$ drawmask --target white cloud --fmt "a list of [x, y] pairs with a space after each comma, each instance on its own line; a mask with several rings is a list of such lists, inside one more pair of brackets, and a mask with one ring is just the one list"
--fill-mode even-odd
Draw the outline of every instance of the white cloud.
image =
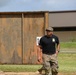
[[0, 0], [0, 7], [3, 7], [7, 5], [11, 0]]
[[76, 0], [44, 0], [45, 3], [49, 5], [52, 4], [69, 4], [76, 3]]
[[32, 0], [19, 0], [22, 2], [30, 2]]
[[25, 3], [33, 1], [34, 0], [17, 0], [18, 2], [22, 2], [23, 3], [24, 2]]
[[49, 4], [53, 4], [57, 2], [56, 0], [45, 0], [45, 3]]
[[[5, 10], [10, 11], [29, 11], [27, 10], [32, 11], [38, 11], [36, 10], [41, 11], [46, 10], [44, 11], [48, 10], [46, 11], [51, 11], [54, 10], [52, 11], [56, 10], [54, 11], [58, 10], [56, 11], [60, 10], [66, 10], [64, 9], [69, 10], [73, 9], [76, 10], [76, 0], [0, 0], [0, 11], [4, 10], [5, 12]], [[10, 1], [10, 2], [9, 3], [9, 1]]]

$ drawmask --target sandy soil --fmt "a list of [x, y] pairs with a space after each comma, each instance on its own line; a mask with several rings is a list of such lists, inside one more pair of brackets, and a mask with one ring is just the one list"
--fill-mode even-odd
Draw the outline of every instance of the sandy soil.
[[[40, 75], [40, 74], [33, 72], [0, 72], [0, 75]], [[76, 75], [76, 73], [67, 74], [67, 73], [62, 74], [62, 73], [57, 74], [60, 75]]]

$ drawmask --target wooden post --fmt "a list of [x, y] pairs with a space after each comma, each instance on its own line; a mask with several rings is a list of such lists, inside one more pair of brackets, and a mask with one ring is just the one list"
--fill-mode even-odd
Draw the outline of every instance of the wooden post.
[[[45, 12], [45, 29], [46, 31], [46, 29], [49, 25], [49, 12]], [[45, 32], [45, 33], [46, 33], [47, 32]]]
[[22, 43], [22, 65], [23, 63], [23, 31], [24, 19], [24, 13], [22, 13], [22, 17], [21, 28], [21, 33], [22, 37], [21, 35], [22, 39], [22, 41], [21, 39]]

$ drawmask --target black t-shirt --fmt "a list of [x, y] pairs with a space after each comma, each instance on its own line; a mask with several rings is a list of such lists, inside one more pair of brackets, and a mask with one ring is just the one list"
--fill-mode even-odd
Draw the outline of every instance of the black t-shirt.
[[43, 36], [40, 40], [39, 44], [42, 48], [42, 53], [48, 54], [52, 54], [56, 53], [56, 45], [60, 44], [59, 43], [59, 40], [57, 36], [53, 35], [50, 37], [49, 37], [45, 35], [46, 36]]

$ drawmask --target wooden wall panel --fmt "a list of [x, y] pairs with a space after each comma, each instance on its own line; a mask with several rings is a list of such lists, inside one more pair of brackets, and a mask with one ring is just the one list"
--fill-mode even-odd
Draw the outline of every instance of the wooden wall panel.
[[18, 63], [18, 64], [22, 63], [22, 52], [21, 37], [21, 15], [17, 15], [13, 14], [14, 15], [8, 14], [3, 14], [5, 15], [0, 14], [0, 63], [12, 63], [10, 64], [14, 63]]
[[44, 23], [44, 14], [25, 14], [24, 17], [23, 30], [23, 63], [26, 64], [36, 64], [37, 62], [37, 52], [36, 39], [37, 36], [41, 36], [45, 33], [44, 30], [45, 29], [44, 26], [45, 28]]
[[[16, 13], [12, 12], [10, 14], [10, 12], [8, 13], [0, 13], [0, 63], [2, 64], [6, 63], [7, 64], [39, 64], [37, 60], [37, 54], [38, 56], [37, 52], [38, 48], [36, 44], [36, 37], [39, 37], [44, 35], [45, 33], [45, 29], [48, 25], [48, 13], [42, 12], [17, 12], [19, 13], [15, 12]], [[42, 54], [41, 55], [42, 57]]]

